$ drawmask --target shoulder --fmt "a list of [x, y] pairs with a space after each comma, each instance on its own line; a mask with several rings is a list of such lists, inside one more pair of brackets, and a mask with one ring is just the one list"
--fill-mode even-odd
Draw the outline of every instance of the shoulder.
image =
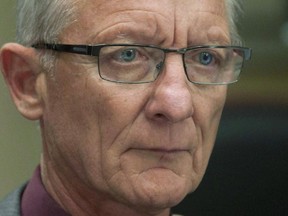
[[20, 216], [20, 210], [21, 196], [24, 190], [26, 185], [23, 185], [7, 196], [4, 200], [0, 202], [0, 216]]

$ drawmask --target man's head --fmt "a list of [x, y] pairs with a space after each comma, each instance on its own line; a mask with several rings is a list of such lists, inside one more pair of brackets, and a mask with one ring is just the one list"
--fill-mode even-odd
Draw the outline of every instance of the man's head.
[[[52, 195], [68, 212], [110, 212], [122, 210], [123, 215], [137, 212], [156, 213], [167, 213], [167, 209], [177, 204], [190, 192], [195, 190], [203, 177], [214, 143], [226, 95], [227, 85], [206, 85], [193, 83], [188, 80], [189, 73], [187, 68], [202, 55], [213, 58], [204, 66], [210, 68], [201, 76], [210, 77], [215, 65], [219, 64], [221, 52], [207, 49], [200, 53], [195, 52], [190, 60], [186, 60], [184, 69], [181, 54], [167, 51], [165, 61], [161, 62], [161, 70], [153, 82], [137, 84], [112, 82], [102, 79], [99, 74], [99, 58], [71, 53], [56, 53], [41, 49], [37, 50], [16, 44], [7, 44], [2, 49], [1, 56], [2, 68], [16, 106], [22, 115], [30, 119], [40, 120], [43, 140], [42, 178], [46, 188]], [[24, 0], [19, 5], [18, 40], [26, 46], [45, 43], [80, 44], [141, 44], [173, 49], [197, 46], [228, 46], [238, 39], [236, 29], [234, 25], [236, 1], [212, 0], [197, 1], [191, 0], [136, 1], [130, 0], [39, 1]], [[117, 68], [135, 68], [136, 62], [130, 62], [128, 67], [123, 60], [123, 51], [109, 56], [109, 61], [115, 65], [113, 71], [117, 72]], [[146, 61], [152, 54], [143, 55], [139, 52], [134, 56], [139, 61]], [[230, 62], [238, 53], [224, 57]], [[111, 202], [115, 208], [111, 208]]]

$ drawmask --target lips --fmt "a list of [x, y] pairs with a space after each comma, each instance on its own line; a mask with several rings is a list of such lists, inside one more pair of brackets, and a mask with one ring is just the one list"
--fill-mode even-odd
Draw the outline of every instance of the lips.
[[133, 153], [143, 158], [157, 158], [160, 160], [174, 160], [181, 156], [181, 155], [189, 153], [188, 149], [178, 149], [172, 148], [174, 149], [164, 148], [130, 148], [128, 151], [128, 152]]
[[142, 148], [138, 148], [140, 149], [136, 149], [134, 150], [145, 151], [158, 153], [162, 153], [169, 154], [178, 153], [188, 151], [188, 149], [180, 149], [176, 148], [178, 149], [174, 148], [171, 149], [167, 148], [153, 148], [149, 149], [148, 147], [148, 149]]
[[163, 141], [161, 142], [151, 142], [147, 141], [145, 142], [137, 142], [130, 146], [130, 147], [127, 151], [133, 150], [144, 151], [159, 153], [170, 153], [189, 152], [192, 150], [193, 146], [191, 142], [179, 143], [171, 142], [167, 143], [169, 142], [164, 143]]
[[[129, 170], [129, 173], [136, 174], [144, 173], [149, 170], [153, 172], [157, 170], [167, 171], [179, 174], [179, 176], [186, 175], [185, 173], [189, 172], [192, 161], [192, 156], [191, 152], [186, 149], [172, 148], [131, 148], [123, 154], [121, 158], [121, 167], [124, 169]], [[152, 176], [156, 174], [155, 172]]]

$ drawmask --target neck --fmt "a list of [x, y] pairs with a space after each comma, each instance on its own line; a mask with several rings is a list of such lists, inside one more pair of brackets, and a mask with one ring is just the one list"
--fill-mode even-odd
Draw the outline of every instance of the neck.
[[[124, 204], [118, 201], [99, 191], [96, 191], [82, 184], [78, 184], [75, 182], [81, 182], [76, 175], [70, 175], [68, 178], [64, 173], [63, 170], [59, 171], [55, 169], [54, 170], [55, 166], [47, 165], [52, 163], [45, 163], [45, 161], [42, 161], [41, 166], [41, 173], [42, 179], [44, 186], [48, 192], [59, 205], [67, 212], [72, 215], [83, 216], [109, 216], [122, 215], [129, 216], [169, 216], [169, 209], [164, 209], [156, 211], [152, 211], [149, 209], [144, 209], [140, 207], [134, 206], [129, 206]], [[62, 177], [66, 176], [66, 178]]]

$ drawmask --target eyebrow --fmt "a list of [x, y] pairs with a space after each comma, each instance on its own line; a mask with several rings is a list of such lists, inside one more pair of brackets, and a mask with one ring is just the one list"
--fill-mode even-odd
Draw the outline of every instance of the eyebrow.
[[232, 42], [230, 38], [230, 34], [229, 33], [227, 34], [221, 32], [223, 31], [218, 31], [215, 33], [209, 33], [209, 30], [200, 33], [201, 35], [195, 38], [195, 37], [192, 38], [188, 38], [188, 44], [189, 46], [202, 45], [223, 45], [227, 46], [232, 45]]

